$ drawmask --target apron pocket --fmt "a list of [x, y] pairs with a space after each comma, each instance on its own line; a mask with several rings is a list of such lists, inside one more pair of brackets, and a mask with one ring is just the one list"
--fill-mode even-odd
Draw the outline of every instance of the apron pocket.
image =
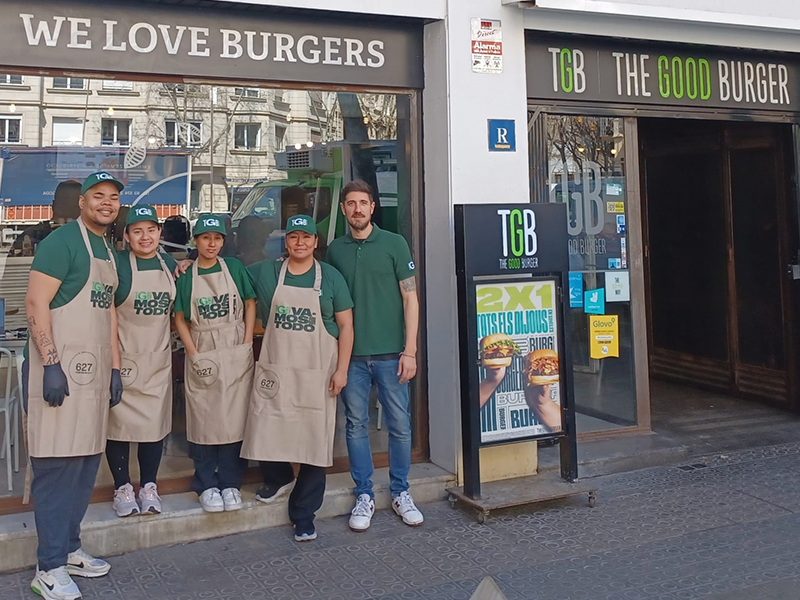
[[209, 388], [216, 383], [220, 375], [220, 352], [216, 350], [212, 350], [206, 352], [198, 353], [191, 357], [187, 357], [187, 371], [185, 375], [187, 381], [192, 389], [198, 389]]
[[99, 344], [66, 344], [60, 354], [61, 358], [62, 368], [67, 376], [71, 393], [73, 388], [86, 390], [93, 389], [108, 389], [110, 380], [110, 364], [109, 347]]
[[324, 411], [327, 407], [326, 403], [335, 403], [335, 398], [329, 394], [328, 387], [330, 382], [327, 371], [316, 369], [307, 369], [271, 364], [257, 364], [256, 375], [253, 385], [255, 394], [265, 402], [259, 402], [256, 407], [257, 413], [268, 407], [279, 412], [295, 409], [315, 411]]

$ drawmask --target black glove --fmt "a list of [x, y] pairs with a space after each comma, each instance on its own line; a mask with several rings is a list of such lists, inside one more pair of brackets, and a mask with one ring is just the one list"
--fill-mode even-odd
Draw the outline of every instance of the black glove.
[[121, 378], [121, 374], [119, 369], [112, 369], [110, 389], [111, 394], [110, 401], [110, 407], [114, 407], [121, 402], [123, 390], [123, 384]]
[[44, 365], [43, 388], [43, 396], [48, 405], [52, 407], [57, 407], [62, 406], [65, 396], [69, 396], [68, 380], [60, 364]]

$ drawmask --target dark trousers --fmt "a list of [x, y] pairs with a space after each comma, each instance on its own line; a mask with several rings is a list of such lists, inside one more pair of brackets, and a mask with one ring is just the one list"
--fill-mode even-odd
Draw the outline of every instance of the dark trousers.
[[207, 489], [216, 487], [222, 490], [228, 488], [240, 489], [247, 467], [247, 460], [240, 458], [242, 441], [228, 444], [212, 445], [189, 443], [189, 456], [194, 460], [195, 472], [191, 484], [192, 490], [199, 495]]
[[33, 474], [31, 492], [34, 505], [34, 512], [38, 538], [37, 556], [39, 569], [47, 571], [67, 564], [68, 553], [75, 551], [81, 547], [80, 532], [80, 525], [88, 507], [101, 459], [101, 454], [87, 456], [59, 458], [30, 458]]
[[[289, 516], [292, 523], [302, 526], [313, 523], [316, 511], [322, 506], [326, 484], [326, 468], [301, 463], [296, 483], [289, 498], [288, 507]], [[294, 477], [293, 469], [290, 463], [282, 462], [267, 462], [263, 461], [258, 464], [265, 484], [278, 487], [292, 481]]]
[[[130, 454], [130, 442], [108, 440], [106, 447], [106, 456], [114, 481], [115, 488], [119, 488], [126, 484], [131, 483], [129, 468]], [[164, 440], [154, 442], [139, 442], [137, 454], [140, 473], [140, 486], [150, 483], [155, 483], [163, 452]]]

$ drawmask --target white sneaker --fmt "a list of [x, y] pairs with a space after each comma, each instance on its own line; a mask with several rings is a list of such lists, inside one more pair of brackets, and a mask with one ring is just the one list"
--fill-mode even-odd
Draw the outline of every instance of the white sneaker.
[[225, 510], [223, 499], [218, 488], [210, 488], [201, 493], [199, 500], [204, 511], [211, 513], [221, 512]]
[[358, 496], [355, 507], [351, 512], [351, 516], [349, 520], [349, 527], [352, 531], [359, 532], [366, 531], [370, 526], [372, 517], [375, 511], [374, 500], [367, 494], [362, 494]]
[[69, 553], [66, 568], [68, 573], [72, 576], [78, 576], [88, 578], [94, 578], [106, 575], [111, 570], [111, 565], [107, 562], [101, 559], [91, 556], [80, 548], [74, 552]]
[[403, 492], [392, 499], [392, 507], [394, 512], [402, 518], [404, 523], [410, 526], [418, 526], [423, 523], [424, 519], [422, 514], [415, 505], [411, 495], [407, 492]]
[[237, 511], [243, 508], [242, 496], [239, 489], [234, 488], [225, 488], [221, 493], [225, 512], [226, 511]]
[[80, 590], [67, 571], [66, 565], [45, 572], [37, 569], [35, 576], [31, 583], [31, 590], [46, 600], [79, 600], [82, 596]]
[[139, 506], [136, 501], [134, 490], [131, 484], [127, 483], [114, 491], [113, 507], [118, 517], [127, 517], [139, 514], [140, 510]]
[[155, 483], [149, 482], [139, 490], [139, 501], [141, 505], [141, 510], [143, 515], [150, 515], [159, 514], [162, 512], [161, 505], [161, 500], [157, 491], [157, 487]]

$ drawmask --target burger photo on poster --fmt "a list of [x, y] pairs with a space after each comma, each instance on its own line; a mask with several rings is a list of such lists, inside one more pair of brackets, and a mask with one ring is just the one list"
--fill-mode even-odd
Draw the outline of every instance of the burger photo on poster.
[[523, 371], [526, 376], [527, 387], [543, 386], [559, 382], [559, 365], [558, 354], [553, 349], [540, 349], [532, 352], [525, 356], [525, 365]]
[[498, 369], [511, 366], [512, 361], [514, 354], [520, 354], [520, 349], [510, 336], [502, 333], [498, 333], [488, 335], [480, 340], [482, 366], [489, 369]]

